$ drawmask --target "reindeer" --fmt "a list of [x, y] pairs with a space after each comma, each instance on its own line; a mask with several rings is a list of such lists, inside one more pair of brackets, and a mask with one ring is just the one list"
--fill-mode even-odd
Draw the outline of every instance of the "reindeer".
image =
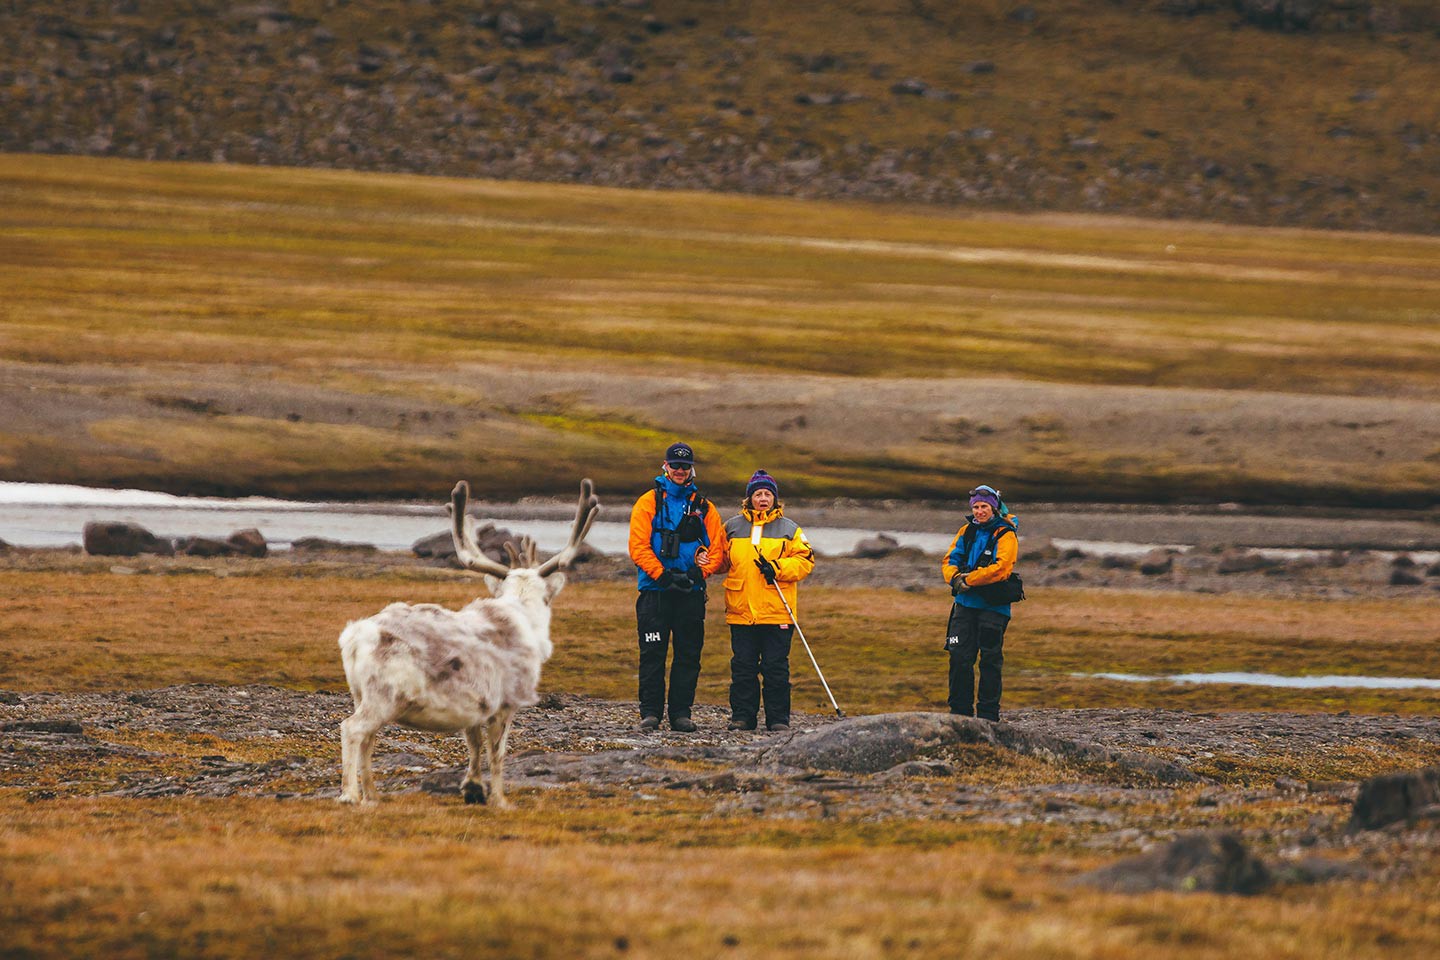
[[564, 574], [600, 510], [590, 478], [582, 481], [576, 516], [567, 547], [538, 566], [535, 543], [526, 536], [519, 546], [506, 542], [509, 567], [491, 560], [476, 545], [473, 523], [466, 515], [470, 487], [463, 479], [454, 487], [449, 508], [456, 555], [464, 566], [483, 575], [492, 598], [477, 599], [456, 612], [435, 604], [394, 603], [372, 617], [349, 623], [338, 640], [355, 710], [340, 726], [342, 746], [342, 803], [375, 802], [372, 757], [377, 733], [389, 723], [439, 733], [465, 732], [471, 762], [459, 791], [466, 803], [486, 803], [486, 792], [481, 779], [481, 752], [485, 752], [490, 773], [490, 796], [496, 806], [506, 807], [502, 767], [511, 723], [517, 709], [536, 703], [542, 666], [552, 655], [550, 603], [566, 583]]

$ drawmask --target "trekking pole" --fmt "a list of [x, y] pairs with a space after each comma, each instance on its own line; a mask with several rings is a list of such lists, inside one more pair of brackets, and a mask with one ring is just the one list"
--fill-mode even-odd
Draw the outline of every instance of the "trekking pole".
[[830, 700], [838, 718], [844, 718], [843, 711], [839, 708], [829, 687], [808, 644], [801, 628], [782, 591], [778, 582], [772, 584], [775, 588], [790, 618], [791, 622], [800, 638]]

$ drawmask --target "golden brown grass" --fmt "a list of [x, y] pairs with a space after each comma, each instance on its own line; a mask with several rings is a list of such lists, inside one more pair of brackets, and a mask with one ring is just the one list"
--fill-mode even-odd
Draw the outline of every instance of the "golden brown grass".
[[402, 361], [425, 367], [544, 350], [548, 360], [706, 361], [774, 369], [914, 376], [951, 374], [957, 351], [977, 359], [988, 374], [1096, 383], [1294, 388], [1305, 391], [1434, 393], [1429, 323], [1440, 281], [1432, 238], [1261, 231], [1187, 224], [957, 216], [948, 212], [693, 194], [655, 194], [563, 186], [48, 157], [0, 156], [0, 280], [5, 286], [5, 356], [54, 363], [264, 362], [301, 376], [334, 363]]
[[[1399, 948], [1416, 957], [1440, 949], [1432, 873], [1386, 890], [1351, 882], [1252, 899], [1198, 895], [1112, 896], [1069, 886], [1068, 878], [1102, 858], [1066, 848], [1047, 827], [1008, 832], [949, 823], [763, 822], [704, 816], [690, 799], [609, 800], [558, 791], [523, 794], [520, 808], [501, 814], [411, 796], [359, 813], [316, 802], [68, 800], [26, 804], [12, 792], [0, 792], [0, 922], [7, 930], [6, 953], [18, 957], [288, 956], [333, 957], [435, 956], [641, 957], [977, 955], [996, 952], [1020, 958], [1135, 958], [1155, 955], [1216, 958], [1254, 952], [1287, 959], [1370, 957]], [[1350, 908], [1358, 897], [1368, 904], [1362, 917]]]
[[[946, 210], [318, 171], [0, 155], [0, 359], [64, 372], [27, 400], [28, 417], [0, 428], [0, 468], [18, 479], [298, 496], [432, 496], [472, 470], [481, 450], [488, 496], [566, 491], [581, 471], [618, 490], [678, 432], [707, 449], [710, 483], [737, 484], [760, 462], [786, 472], [792, 492], [820, 496], [949, 496], [957, 450], [993, 465], [1006, 489], [1054, 499], [1213, 500], [1243, 489], [1252, 500], [1426, 504], [1438, 469], [1422, 406], [1399, 415], [1340, 414], [1293, 430], [1317, 433], [1282, 458], [1259, 455], [1251, 438], [1270, 413], [1262, 406], [1235, 424], [1196, 423], [1229, 407], [1228, 400], [1180, 401], [1150, 394], [1166, 411], [1159, 437], [1066, 422], [1061, 407], [1085, 407], [1083, 392], [1053, 399], [1056, 416], [1026, 417], [976, 402], [985, 388], [954, 388], [949, 411], [897, 411], [895, 430], [874, 442], [854, 442], [841, 431], [756, 429], [755, 417], [780, 419], [792, 392], [724, 387], [718, 395], [640, 399], [656, 370], [684, 384], [807, 373], [841, 379], [805, 387], [813, 421], [851, 381], [980, 376], [1071, 387], [1218, 388], [1251, 398], [1281, 392], [1436, 401], [1437, 239], [1229, 228], [1198, 224], [961, 214]], [[576, 394], [564, 380], [603, 372], [613, 383]], [[543, 372], [544, 387], [506, 392], [529, 372]]]
[[[100, 559], [66, 571], [0, 571], [0, 591], [17, 599], [0, 611], [0, 687], [21, 690], [129, 689], [187, 682], [266, 683], [302, 689], [344, 690], [335, 641], [344, 622], [371, 614], [396, 598], [458, 607], [484, 591], [478, 580], [446, 571], [351, 576], [274, 563], [150, 561], [147, 574], [116, 577]], [[1147, 674], [1230, 671], [1430, 677], [1433, 673], [1435, 599], [1309, 599], [1048, 588], [1019, 608], [1006, 642], [1006, 703], [1015, 706], [1169, 706], [1193, 710], [1241, 708], [1413, 713], [1434, 712], [1440, 693], [1421, 690], [1301, 690], [1124, 683], [1074, 676], [1108, 672]], [[893, 589], [805, 588], [799, 614], [838, 698], [850, 714], [940, 708], [944, 695], [943, 630], [950, 597], [940, 590], [917, 594]], [[556, 653], [545, 674], [549, 688], [618, 700], [635, 696], [633, 586], [616, 582], [579, 582], [566, 587], [555, 609]], [[728, 639], [719, 607], [710, 610], [707, 664], [698, 693], [703, 702], [725, 703]], [[825, 713], [829, 704], [804, 657], [796, 655], [796, 707]]]
[[[425, 795], [402, 795], [360, 812], [311, 799], [122, 799], [90, 795], [129, 768], [183, 776], [208, 753], [257, 762], [334, 745], [96, 728], [90, 736], [170, 758], [79, 767], [74, 760], [37, 754], [38, 769], [7, 773], [0, 788], [0, 920], [7, 957], [494, 956], [569, 957], [974, 955], [999, 951], [1020, 958], [1226, 957], [1257, 951], [1273, 957], [1354, 959], [1401, 949], [1416, 957], [1440, 949], [1433, 866], [1382, 885], [1355, 881], [1286, 889], [1255, 899], [1192, 895], [1114, 896], [1071, 885], [1073, 876], [1110, 858], [1086, 847], [1091, 828], [837, 816], [790, 820], [719, 814], [709, 797], [570, 789], [517, 791], [517, 808], [502, 813]], [[443, 571], [381, 571], [268, 563], [141, 560], [138, 575], [114, 576], [102, 560], [81, 560], [68, 569], [0, 571], [0, 592], [15, 599], [0, 611], [0, 688], [27, 690], [129, 689], [192, 681], [343, 689], [334, 640], [340, 625], [397, 597], [459, 605], [479, 584]], [[1328, 693], [1123, 687], [1068, 677], [1075, 670], [1292, 669], [1301, 650], [1308, 671], [1424, 673], [1433, 656], [1434, 602], [1314, 601], [1050, 589], [1020, 610], [1007, 643], [1007, 703], [1333, 709]], [[805, 589], [801, 616], [849, 713], [935, 708], [943, 686], [938, 631], [948, 596], [878, 589]], [[629, 584], [580, 581], [560, 595], [546, 688], [625, 699], [633, 696], [634, 644]], [[1334, 822], [1344, 811], [1326, 798], [1272, 798], [1210, 810], [1185, 792], [1139, 801], [1128, 814], [1161, 831], [1229, 825], [1259, 834]], [[1223, 783], [1267, 785], [1275, 776], [1354, 777], [1372, 773], [1378, 757], [1415, 766], [1440, 760], [1435, 747], [1345, 743], [1307, 758], [1210, 757], [1202, 769]], [[953, 783], [1004, 791], [1034, 783], [1077, 783], [1076, 775], [1033, 759], [1005, 763], [979, 749]], [[1345, 709], [1434, 712], [1433, 696], [1341, 693]], [[722, 701], [724, 629], [713, 623], [700, 700]], [[818, 711], [819, 690], [797, 653], [797, 706]], [[1356, 644], [1364, 630], [1382, 631], [1387, 641]], [[460, 743], [452, 737], [445, 762], [458, 762]]]

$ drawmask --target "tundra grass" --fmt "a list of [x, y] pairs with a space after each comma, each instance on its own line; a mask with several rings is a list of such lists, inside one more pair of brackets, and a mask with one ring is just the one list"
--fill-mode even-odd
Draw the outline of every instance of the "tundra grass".
[[1247, 899], [1206, 895], [1113, 896], [1070, 885], [1073, 876], [1104, 858], [1065, 846], [1051, 828], [1003, 829], [943, 823], [768, 822], [701, 815], [693, 799], [634, 801], [523, 791], [516, 810], [495, 813], [408, 796], [362, 812], [317, 802], [80, 799], [27, 803], [14, 791], [0, 791], [0, 911], [10, 955], [27, 957], [274, 956], [349, 957], [428, 956], [641, 957], [979, 955], [996, 952], [1023, 958], [1140, 958], [1162, 949], [1167, 956], [1217, 958], [1257, 952], [1281, 958], [1342, 958], [1390, 955], [1398, 947], [1417, 957], [1440, 949], [1432, 870], [1380, 887], [1353, 881]]
[[[0, 431], [0, 472], [8, 479], [300, 497], [430, 497], [481, 462], [487, 496], [566, 492], [581, 472], [608, 489], [632, 485], [635, 465], [679, 433], [715, 452], [707, 482], [736, 485], [762, 462], [809, 496], [945, 497], [957, 455], [988, 464], [1008, 490], [1051, 499], [1233, 499], [1238, 488], [1252, 501], [1424, 504], [1434, 498], [1440, 437], [1423, 425], [1440, 394], [1436, 371], [1440, 239], [1397, 235], [1357, 236], [1133, 221], [967, 215], [945, 210], [353, 173], [0, 155], [0, 380], [19, 411]], [[1142, 437], [1122, 427], [1069, 422], [1088, 394], [1066, 393], [1051, 430], [989, 403], [973, 376], [1086, 391], [1113, 387], [1155, 391], [1131, 403], [1166, 411]], [[864, 406], [889, 383], [943, 380], [950, 413], [897, 410], [883, 439], [785, 421], [798, 390], [813, 421], [836, 404]], [[1277, 428], [1297, 435], [1287, 456], [1257, 456], [1253, 434], [1283, 391], [1333, 398], [1384, 397], [1410, 406]], [[688, 396], [649, 392], [657, 375], [716, 389]], [[1230, 424], [1195, 423], [1230, 408], [1221, 389], [1256, 409]], [[566, 377], [609, 377], [576, 392]], [[1208, 399], [1174, 399], [1187, 388], [1206, 388]]]
[[402, 361], [429, 365], [491, 357], [502, 348], [576, 362], [617, 359], [891, 376], [954, 374], [957, 353], [980, 357], [987, 374], [1069, 382], [1180, 386], [1245, 385], [1310, 392], [1433, 394], [1434, 305], [1440, 282], [1434, 238], [1383, 236], [1352, 242], [1332, 236], [1173, 224], [1002, 219], [856, 205], [328, 172], [0, 156], [0, 282], [6, 287], [4, 357], [54, 363], [262, 362], [301, 372], [307, 363]]
[[[1440, 690], [1294, 689], [1106, 681], [1084, 675], [1102, 673], [1167, 674], [1232, 671], [1286, 674], [1434, 677], [1436, 599], [1282, 599], [1239, 596], [1050, 588], [1019, 607], [1006, 639], [1006, 706], [1120, 707], [1151, 706], [1190, 710], [1259, 709], [1432, 714], [1440, 705]], [[92, 572], [0, 571], [0, 593], [17, 598], [0, 611], [0, 689], [73, 691], [150, 688], [178, 683], [263, 683], [299, 689], [346, 690], [335, 641], [344, 623], [376, 612], [397, 597], [458, 607], [484, 591], [474, 578], [302, 576], [264, 564], [254, 575], [215, 576], [227, 566], [188, 562], [156, 566], [153, 573], [120, 577], [97, 565]], [[941, 646], [950, 597], [944, 591], [812, 587], [804, 589], [799, 613], [837, 698], [850, 714], [944, 708], [946, 659]], [[566, 587], [555, 608], [555, 655], [546, 670], [546, 688], [623, 701], [635, 697], [636, 657], [632, 587], [629, 583], [579, 582]], [[724, 705], [727, 695], [728, 633], [717, 605], [712, 603], [699, 700]], [[830, 706], [801, 649], [792, 653], [796, 708], [826, 713]]]
[[[0, 778], [0, 919], [7, 955], [22, 957], [474, 956], [589, 957], [974, 955], [999, 951], [1021, 958], [1227, 957], [1257, 951], [1273, 957], [1348, 958], [1440, 950], [1435, 865], [1412, 857], [1383, 884], [1353, 880], [1241, 898], [1195, 895], [1112, 896], [1072, 884], [1075, 876], [1114, 857], [1089, 846], [1091, 827], [873, 818], [853, 813], [798, 821], [719, 813], [711, 800], [688, 794], [516, 789], [516, 808], [502, 812], [423, 795], [395, 795], [364, 811], [314, 799], [124, 799], [90, 795], [126, 766], [111, 759], [92, 769], [40, 752], [34, 769]], [[300, 689], [343, 690], [335, 638], [341, 625], [400, 596], [456, 606], [475, 595], [477, 581], [444, 571], [367, 572], [363, 577], [261, 564], [141, 559], [126, 576], [88, 559], [70, 570], [1, 570], [0, 689], [65, 691], [142, 689], [182, 682], [269, 683]], [[1068, 676], [1072, 670], [1254, 669], [1423, 674], [1433, 659], [1434, 601], [1296, 600], [1050, 589], [1020, 609], [1007, 640], [1007, 702], [1054, 705], [1058, 691], [1076, 705], [1434, 712], [1438, 701], [1394, 692], [1270, 696], [1243, 689], [1114, 687]], [[949, 599], [944, 594], [816, 587], [802, 591], [802, 615], [829, 677], [851, 714], [937, 707], [944, 683], [939, 631]], [[635, 654], [629, 583], [574, 582], [560, 595], [544, 689], [626, 699], [633, 696]], [[1172, 799], [1142, 799], [1120, 815], [1165, 832], [1226, 824], [1261, 834], [1336, 825], [1344, 810], [1323, 798], [1272, 799], [1211, 809], [1182, 789]], [[1277, 776], [1356, 778], [1374, 773], [1377, 755], [1412, 766], [1437, 762], [1434, 746], [1342, 744], [1309, 758], [1210, 757], [1201, 769], [1224, 784], [1269, 783]], [[302, 738], [228, 741], [207, 734], [94, 729], [93, 738], [150, 752], [145, 769], [182, 776], [209, 753], [252, 762], [334, 748]], [[1067, 780], [1045, 764], [1028, 760], [1002, 772], [980, 763], [970, 780], [996, 791]], [[723, 703], [724, 629], [712, 622], [700, 701]], [[800, 653], [793, 654], [800, 710], [824, 710]], [[458, 763], [462, 746], [452, 736], [438, 757]], [[1374, 865], [1385, 868], [1398, 853], [1378, 851]]]

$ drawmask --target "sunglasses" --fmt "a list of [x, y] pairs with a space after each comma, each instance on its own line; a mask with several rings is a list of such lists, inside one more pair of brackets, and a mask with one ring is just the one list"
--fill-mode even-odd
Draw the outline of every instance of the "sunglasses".
[[682, 472], [688, 472], [694, 467], [690, 464], [677, 462], [667, 462], [667, 467], [672, 470]]

